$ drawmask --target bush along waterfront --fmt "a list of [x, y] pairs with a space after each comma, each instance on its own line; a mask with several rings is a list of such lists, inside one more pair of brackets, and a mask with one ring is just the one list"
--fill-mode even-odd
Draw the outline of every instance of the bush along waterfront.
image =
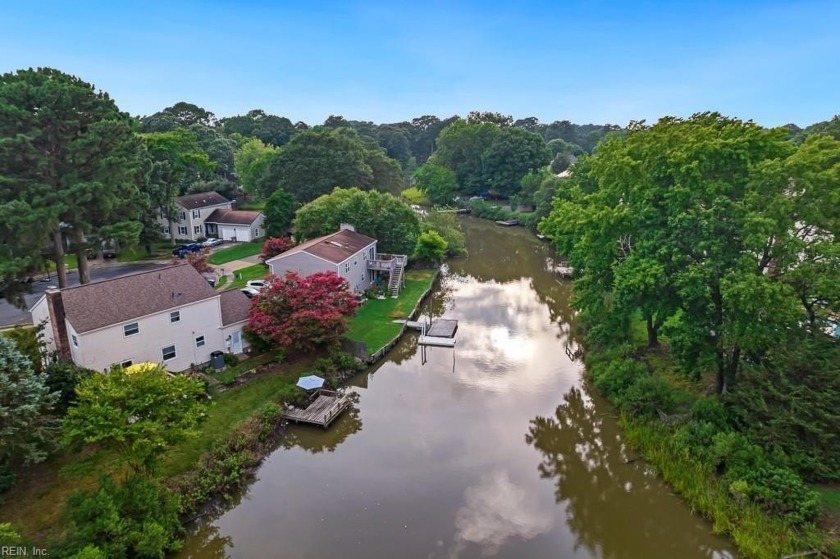
[[716, 530], [730, 534], [747, 557], [770, 558], [809, 552], [837, 553], [836, 529], [822, 510], [819, 494], [808, 484], [840, 482], [840, 415], [840, 343], [826, 332], [831, 314], [840, 311], [840, 209], [835, 203], [840, 141], [815, 134], [797, 146], [785, 140], [784, 133], [708, 112], [686, 119], [664, 118], [651, 127], [637, 122], [626, 135], [607, 138], [594, 155], [579, 159], [571, 179], [555, 194], [552, 212], [538, 225], [577, 271], [574, 300], [586, 338], [588, 379], [618, 407], [629, 439], [698, 512], [711, 519]]

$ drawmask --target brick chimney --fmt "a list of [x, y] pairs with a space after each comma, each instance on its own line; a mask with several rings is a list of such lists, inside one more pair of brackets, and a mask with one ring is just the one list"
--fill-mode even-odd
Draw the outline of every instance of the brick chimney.
[[65, 317], [65, 313], [62, 296], [60, 290], [53, 286], [51, 286], [46, 289], [45, 295], [52, 328], [54, 341], [59, 359], [65, 361], [71, 361], [71, 356], [69, 338], [67, 331]]

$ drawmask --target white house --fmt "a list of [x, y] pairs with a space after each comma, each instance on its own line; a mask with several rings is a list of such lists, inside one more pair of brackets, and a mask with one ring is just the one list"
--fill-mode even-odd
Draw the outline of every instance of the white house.
[[210, 360], [210, 354], [215, 351], [242, 353], [247, 346], [241, 332], [246, 323], [250, 301], [238, 290], [217, 293], [190, 264], [185, 263], [104, 281], [60, 289], [51, 287], [31, 310], [34, 325], [45, 323], [44, 340], [49, 350], [55, 350], [60, 358], [91, 369], [106, 370], [115, 364], [128, 365], [145, 361], [163, 363], [169, 371], [181, 371]]
[[262, 237], [265, 232], [263, 224], [265, 217], [263, 213], [258, 211], [253, 211], [222, 209], [216, 209], [204, 219], [205, 236], [219, 238], [226, 241], [241, 242], [247, 242]]
[[232, 202], [216, 192], [205, 192], [181, 196], [176, 199], [176, 206], [178, 210], [174, 220], [171, 224], [162, 212], [159, 221], [163, 228], [165, 237], [180, 240], [187, 240], [194, 241], [201, 237], [215, 236], [206, 234], [204, 225], [207, 218], [217, 210], [231, 210], [233, 206]]
[[363, 292], [373, 284], [387, 279], [387, 285], [392, 295], [396, 295], [401, 287], [406, 259], [405, 255], [378, 254], [377, 249], [377, 240], [359, 233], [350, 225], [343, 224], [340, 230], [332, 234], [310, 240], [266, 261], [271, 273], [280, 277], [284, 276], [287, 271], [293, 271], [304, 277], [318, 272], [331, 271], [346, 279], [354, 292]]

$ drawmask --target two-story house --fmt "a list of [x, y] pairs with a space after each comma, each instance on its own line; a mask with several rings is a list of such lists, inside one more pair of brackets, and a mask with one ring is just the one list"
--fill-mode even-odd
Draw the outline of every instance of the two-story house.
[[225, 241], [240, 242], [248, 242], [261, 237], [265, 234], [264, 222], [265, 218], [264, 213], [257, 211], [216, 209], [204, 219], [205, 236], [218, 238]]
[[206, 219], [217, 210], [230, 210], [234, 207], [232, 202], [216, 192], [205, 192], [181, 196], [176, 199], [177, 212], [171, 224], [162, 211], [159, 221], [163, 228], [165, 237], [180, 240], [187, 240], [194, 241], [201, 237], [214, 236], [206, 234], [205, 225]]
[[341, 229], [332, 234], [312, 239], [266, 261], [271, 273], [282, 278], [287, 271], [293, 271], [304, 277], [318, 272], [331, 271], [346, 279], [351, 289], [357, 293], [365, 291], [374, 284], [383, 284], [387, 279], [387, 287], [393, 296], [399, 293], [403, 279], [403, 269], [407, 260], [404, 255], [381, 254], [377, 252], [377, 240], [356, 232], [352, 225], [342, 224]]
[[57, 352], [60, 358], [91, 369], [106, 370], [115, 364], [128, 365], [145, 361], [163, 363], [169, 371], [182, 371], [194, 364], [209, 362], [213, 351], [242, 353], [247, 346], [241, 331], [246, 324], [250, 301], [238, 289], [217, 293], [190, 264], [184, 263], [118, 278], [61, 289], [51, 287], [31, 310], [34, 325], [45, 324], [44, 339], [48, 349]]

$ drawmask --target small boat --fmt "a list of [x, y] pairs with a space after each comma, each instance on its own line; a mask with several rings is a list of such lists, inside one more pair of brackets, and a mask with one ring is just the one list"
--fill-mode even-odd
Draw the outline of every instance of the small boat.
[[559, 274], [560, 276], [565, 278], [569, 278], [573, 277], [574, 273], [574, 268], [566, 265], [559, 265], [554, 268], [555, 272]]
[[548, 238], [548, 236], [541, 234], [537, 233], [536, 236], [539, 240], [547, 240]]
[[519, 221], [516, 217], [511, 219], [505, 220], [499, 220], [495, 221], [496, 224], [504, 226], [514, 226], [519, 225]]

